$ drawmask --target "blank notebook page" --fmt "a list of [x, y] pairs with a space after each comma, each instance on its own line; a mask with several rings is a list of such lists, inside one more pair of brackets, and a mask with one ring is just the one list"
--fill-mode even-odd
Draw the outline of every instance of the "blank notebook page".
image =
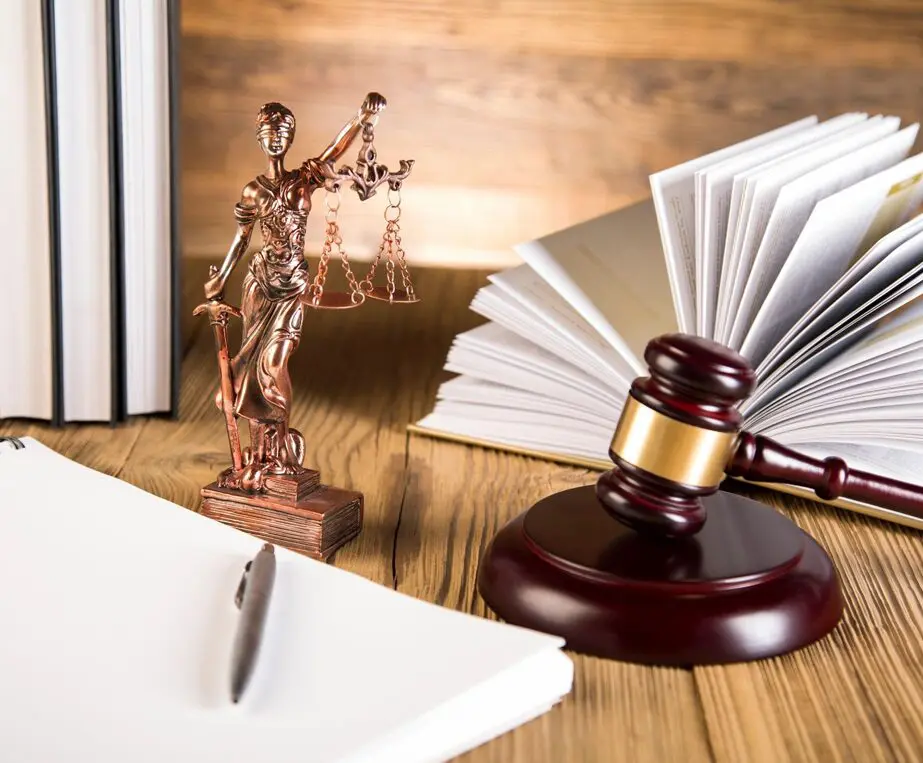
[[328, 565], [277, 547], [278, 569], [260, 658], [250, 687], [238, 706], [228, 699], [230, 649], [239, 618], [232, 601], [244, 564], [258, 551], [261, 541], [66, 459], [28, 438], [24, 451], [0, 447], [0, 581], [0, 740], [3, 761], [268, 761], [439, 760], [469, 748], [546, 710], [571, 689], [572, 667], [560, 639], [478, 618], [422, 602]]

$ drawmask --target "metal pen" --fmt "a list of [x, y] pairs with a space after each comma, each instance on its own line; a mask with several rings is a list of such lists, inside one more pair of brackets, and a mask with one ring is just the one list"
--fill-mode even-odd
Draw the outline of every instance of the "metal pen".
[[254, 670], [259, 652], [276, 572], [276, 562], [273, 545], [265, 543], [252, 561], [248, 562], [235, 595], [235, 604], [240, 610], [240, 621], [233, 645], [231, 663], [231, 699], [235, 704], [239, 701], [249, 682]]

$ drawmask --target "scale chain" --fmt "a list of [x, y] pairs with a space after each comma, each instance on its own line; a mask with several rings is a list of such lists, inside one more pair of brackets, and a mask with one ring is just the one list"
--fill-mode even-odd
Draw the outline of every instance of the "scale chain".
[[[341, 199], [338, 186], [334, 191], [327, 191], [325, 202], [326, 209], [325, 218], [326, 223], [325, 238], [317, 273], [311, 285], [311, 297], [314, 305], [319, 306], [323, 297], [327, 275], [329, 268], [329, 260], [334, 251], [340, 258], [349, 287], [350, 300], [355, 306], [365, 300], [349, 262], [348, 255], [343, 246], [343, 242], [338, 222], [338, 211], [340, 207]], [[330, 200], [335, 198], [335, 204]]]

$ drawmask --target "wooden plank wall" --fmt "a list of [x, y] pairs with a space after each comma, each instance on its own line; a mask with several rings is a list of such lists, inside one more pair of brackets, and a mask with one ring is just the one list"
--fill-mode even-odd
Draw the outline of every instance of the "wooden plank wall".
[[[241, 187], [264, 167], [252, 130], [256, 110], [266, 100], [280, 100], [294, 110], [298, 123], [293, 160], [320, 152], [371, 89], [382, 92], [390, 101], [379, 127], [379, 159], [395, 166], [399, 157], [418, 160], [404, 195], [404, 238], [411, 261], [494, 267], [515, 261], [511, 245], [604, 212], [647, 194], [647, 175], [661, 168], [812, 113], [823, 117], [850, 110], [898, 114], [908, 123], [923, 117], [923, 5], [917, 0], [491, 0], [259, 0], [182, 0], [182, 136], [185, 252], [190, 255], [221, 257], [233, 234], [232, 208]], [[350, 198], [343, 204], [342, 225], [348, 251], [359, 258], [375, 251], [382, 231], [384, 201], [380, 195], [362, 205]], [[318, 251], [322, 227], [316, 213], [308, 227], [309, 248]]]

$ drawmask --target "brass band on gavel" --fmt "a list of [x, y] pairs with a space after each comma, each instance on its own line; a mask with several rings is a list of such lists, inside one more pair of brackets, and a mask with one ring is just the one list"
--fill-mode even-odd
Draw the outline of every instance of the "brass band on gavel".
[[737, 431], [724, 432], [707, 429], [678, 421], [654, 410], [628, 395], [609, 450], [622, 460], [658, 477], [685, 485], [708, 488], [718, 486], [724, 478], [726, 465], [736, 442]]

